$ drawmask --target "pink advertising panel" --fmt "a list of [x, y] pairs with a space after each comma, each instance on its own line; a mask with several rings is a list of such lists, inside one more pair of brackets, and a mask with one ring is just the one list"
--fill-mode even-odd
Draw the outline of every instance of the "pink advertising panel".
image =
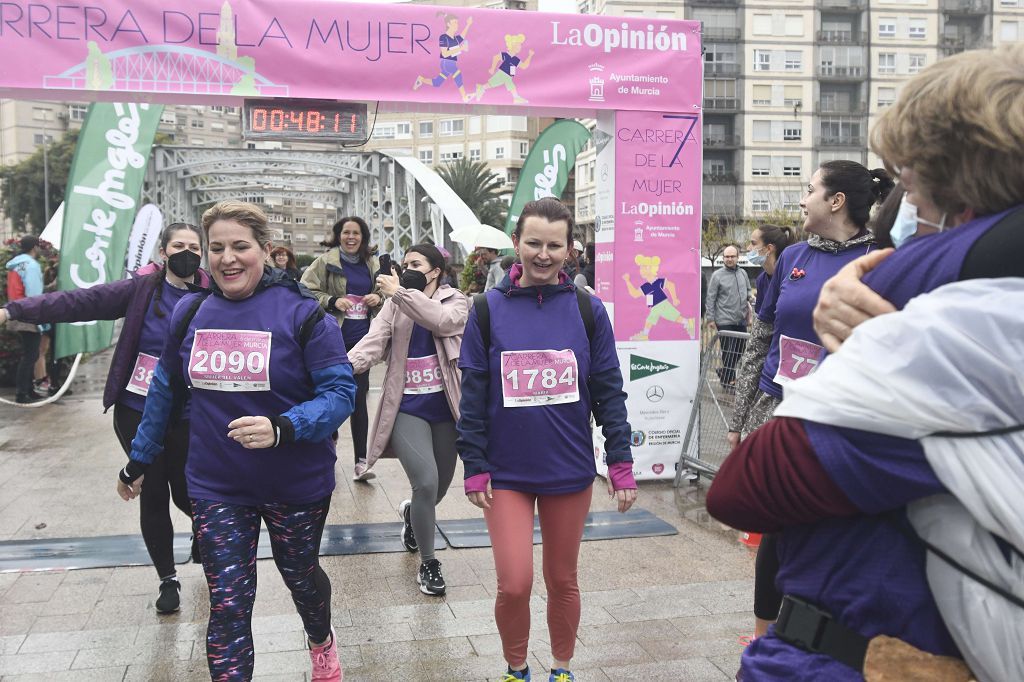
[[701, 195], [701, 127], [699, 115], [644, 112], [620, 112], [616, 115], [615, 136], [614, 277], [610, 283], [613, 292], [615, 337], [619, 341], [672, 341], [693, 340], [699, 338], [699, 318]]
[[472, 104], [606, 110], [696, 111], [701, 99], [701, 57], [699, 22], [442, 7], [410, 4], [363, 4], [321, 0], [291, 0], [286, 3], [257, 0], [203, 0], [174, 3], [163, 0], [98, 0], [83, 4], [48, 1], [8, 0], [0, 4], [0, 89], [51, 90], [50, 98], [113, 96], [117, 93], [155, 93], [153, 99], [182, 102], [234, 96], [401, 102], [409, 104]]

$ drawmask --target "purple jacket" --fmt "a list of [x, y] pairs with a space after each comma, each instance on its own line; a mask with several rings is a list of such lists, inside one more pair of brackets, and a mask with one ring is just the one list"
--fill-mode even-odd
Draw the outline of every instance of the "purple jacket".
[[[37, 324], [49, 322], [70, 322], [125, 319], [111, 362], [103, 397], [104, 410], [109, 409], [117, 400], [127, 383], [137, 357], [139, 342], [145, 316], [156, 288], [164, 279], [163, 267], [140, 276], [137, 270], [130, 278], [88, 288], [50, 293], [10, 302], [5, 306], [12, 319]], [[199, 286], [209, 288], [210, 278], [204, 270], [198, 270]]]

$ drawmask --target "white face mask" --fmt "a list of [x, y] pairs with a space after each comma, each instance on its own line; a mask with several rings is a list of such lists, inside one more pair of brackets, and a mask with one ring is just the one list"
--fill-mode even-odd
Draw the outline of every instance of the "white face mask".
[[917, 206], [910, 202], [905, 194], [901, 200], [898, 214], [890, 232], [890, 238], [897, 249], [917, 234], [919, 224], [933, 227], [942, 233], [945, 229], [946, 213], [943, 213], [939, 224], [919, 217]]

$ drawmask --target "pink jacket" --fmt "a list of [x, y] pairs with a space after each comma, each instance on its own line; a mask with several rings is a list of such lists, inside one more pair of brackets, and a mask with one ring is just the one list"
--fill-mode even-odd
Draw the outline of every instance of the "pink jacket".
[[469, 312], [469, 300], [458, 290], [444, 284], [429, 298], [420, 291], [401, 288], [385, 302], [381, 310], [371, 323], [369, 333], [347, 353], [356, 373], [366, 372], [375, 364], [387, 359], [388, 365], [383, 384], [383, 393], [374, 424], [370, 446], [367, 455], [367, 464], [372, 467], [378, 458], [392, 456], [389, 446], [390, 436], [401, 404], [405, 382], [405, 368], [414, 322], [432, 331], [442, 374], [445, 394], [454, 419], [458, 421], [459, 413], [461, 371], [457, 367], [462, 339]]

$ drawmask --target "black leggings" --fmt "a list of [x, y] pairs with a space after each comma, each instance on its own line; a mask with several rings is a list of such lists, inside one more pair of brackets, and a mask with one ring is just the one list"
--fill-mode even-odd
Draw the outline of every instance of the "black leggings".
[[[169, 423], [164, 444], [164, 449], [147, 468], [140, 497], [140, 523], [142, 535], [153, 564], [161, 579], [176, 574], [173, 550], [174, 533], [169, 508], [170, 501], [185, 514], [191, 518], [192, 514], [185, 478], [185, 466], [188, 452], [189, 430], [188, 420]], [[127, 455], [143, 414], [118, 403], [114, 407], [114, 430]]]
[[21, 349], [21, 354], [16, 372], [16, 392], [18, 396], [27, 396], [33, 393], [34, 387], [34, 367], [39, 355], [41, 340], [41, 334], [37, 332], [18, 332]]
[[755, 561], [754, 612], [756, 618], [768, 621], [775, 621], [778, 617], [783, 597], [776, 587], [776, 581], [780, 564], [778, 556], [777, 534], [763, 534], [759, 545]]
[[349, 419], [354, 449], [354, 459], [356, 463], [367, 458], [367, 445], [369, 422], [367, 403], [369, 387], [369, 371], [354, 375], [357, 387], [355, 407]]

